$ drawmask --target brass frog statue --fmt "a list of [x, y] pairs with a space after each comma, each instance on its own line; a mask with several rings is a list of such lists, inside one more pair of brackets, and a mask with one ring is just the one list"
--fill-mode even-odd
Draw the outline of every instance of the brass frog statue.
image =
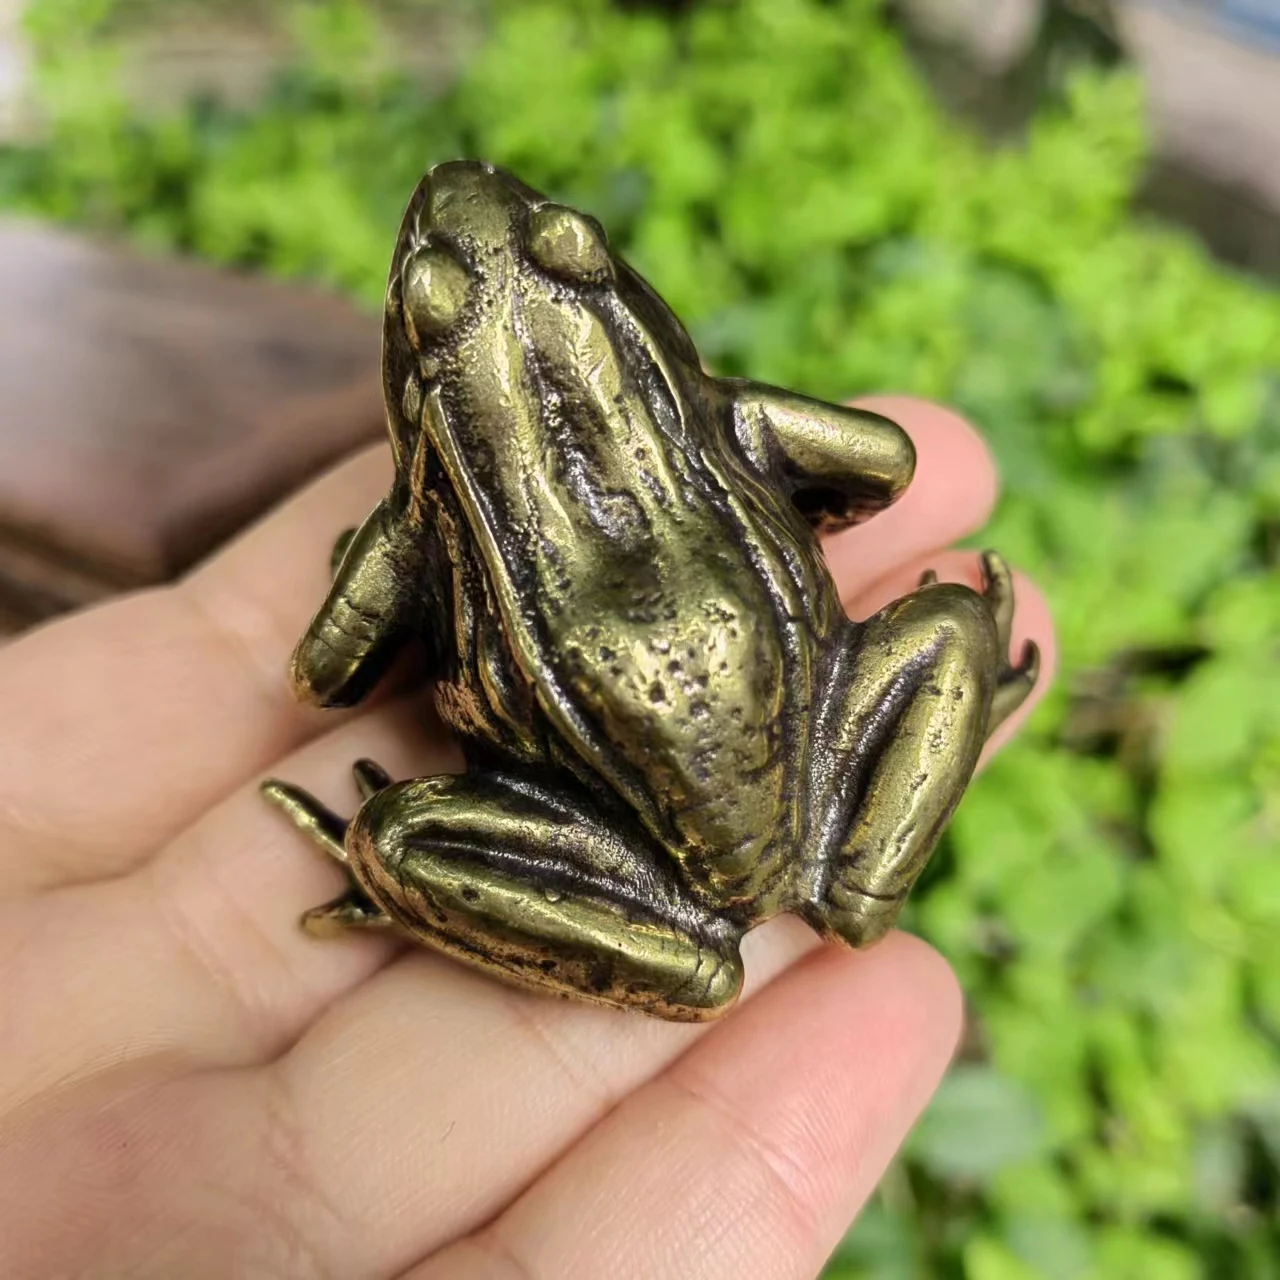
[[796, 912], [825, 937], [862, 947], [887, 932], [966, 786], [988, 734], [1027, 696], [1037, 674], [1034, 650], [1008, 663], [1012, 586], [1002, 561], [986, 555], [984, 591], [930, 581], [861, 624], [846, 618], [815, 535], [859, 522], [894, 502], [912, 479], [911, 440], [891, 420], [749, 382], [706, 375], [687, 332], [646, 282], [610, 250], [600, 225], [484, 163], [455, 161], [432, 169], [412, 196], [396, 246], [385, 307], [384, 385], [396, 476], [390, 492], [341, 548], [332, 588], [291, 660], [296, 695], [321, 706], [349, 706], [367, 696], [406, 642], [425, 649], [439, 714], [463, 741], [466, 773], [397, 782], [365, 760], [354, 766], [363, 803], [349, 824], [289, 783], [267, 781], [263, 792], [349, 869], [350, 891], [303, 918], [313, 932], [382, 926], [521, 984], [686, 1021], [713, 1019], [734, 1003], [742, 984], [741, 936], [777, 912]]

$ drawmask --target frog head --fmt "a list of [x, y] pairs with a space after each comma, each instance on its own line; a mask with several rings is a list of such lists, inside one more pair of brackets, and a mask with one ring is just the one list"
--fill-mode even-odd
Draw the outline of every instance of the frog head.
[[521, 351], [536, 350], [544, 336], [530, 329], [529, 302], [585, 298], [596, 311], [628, 314], [642, 327], [669, 362], [701, 377], [696, 349], [684, 328], [648, 283], [610, 249], [605, 231], [591, 215], [552, 201], [500, 169], [478, 161], [453, 161], [435, 167], [423, 178], [410, 200], [401, 226], [386, 296], [383, 367], [389, 429], [399, 476], [407, 482], [424, 444], [424, 407], [433, 388], [465, 403], [456, 416], [474, 428], [506, 432], [522, 397], [517, 368]]

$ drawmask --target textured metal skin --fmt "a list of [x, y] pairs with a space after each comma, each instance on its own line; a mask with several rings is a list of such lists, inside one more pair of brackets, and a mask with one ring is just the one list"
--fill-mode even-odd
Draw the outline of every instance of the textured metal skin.
[[846, 618], [815, 536], [865, 519], [892, 503], [910, 483], [915, 457], [909, 438], [889, 419], [745, 381], [708, 377], [679, 321], [640, 277], [610, 251], [600, 226], [485, 164], [458, 161], [432, 170], [413, 195], [397, 242], [386, 301], [384, 381], [396, 482], [362, 527], [341, 544], [332, 589], [294, 653], [291, 678], [298, 697], [323, 706], [349, 706], [367, 695], [406, 643], [427, 651], [439, 712], [465, 744], [466, 773], [396, 783], [367, 761], [355, 770], [364, 803], [349, 824], [291, 785], [271, 780], [263, 791], [350, 871], [350, 892], [305, 917], [312, 931], [384, 926], [518, 983], [682, 1020], [710, 1020], [732, 1004], [742, 986], [741, 935], [777, 912], [797, 912], [826, 937], [861, 947], [886, 933], [961, 796], [990, 730], [1025, 698], [1035, 679], [1035, 651], [1010, 666], [1011, 579], [998, 557], [985, 556], [986, 590], [930, 582], [861, 624]]

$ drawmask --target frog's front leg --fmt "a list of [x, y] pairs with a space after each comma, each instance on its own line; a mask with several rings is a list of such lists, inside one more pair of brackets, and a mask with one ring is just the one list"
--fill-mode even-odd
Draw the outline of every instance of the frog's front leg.
[[1030, 644], [1016, 668], [1007, 661], [1013, 600], [1009, 573], [997, 556], [984, 556], [984, 592], [956, 584], [938, 584], [928, 577], [922, 587], [851, 630], [852, 643], [836, 659], [830, 697], [818, 725], [816, 753], [826, 766], [834, 788], [846, 787], [846, 794], [828, 796], [838, 838], [806, 872], [800, 890], [802, 914], [821, 932], [859, 946], [873, 942], [889, 930], [968, 783], [989, 733], [1029, 694], [1036, 677], [1038, 656]]
[[916, 454], [910, 437], [893, 421], [868, 410], [822, 403], [794, 393], [745, 380], [721, 379], [718, 385], [729, 395], [733, 410], [734, 431], [740, 446], [762, 474], [771, 475], [789, 494], [796, 507], [814, 527], [828, 533], [858, 523], [892, 504], [906, 489], [914, 473]]
[[[735, 1001], [744, 975], [737, 945], [743, 927], [708, 912], [677, 880], [672, 860], [631, 818], [607, 809], [569, 777], [553, 773], [494, 773], [437, 777], [388, 785], [367, 800], [345, 831], [344, 852], [362, 895], [418, 941], [519, 984], [641, 1010], [673, 1020], [700, 1021], [716, 1017]], [[315, 814], [304, 809], [291, 814], [301, 826], [316, 827]]]
[[390, 501], [382, 501], [359, 528], [341, 538], [335, 550], [333, 579], [327, 596], [293, 653], [290, 678], [298, 699], [327, 707], [354, 705], [365, 697], [386, 671], [408, 635], [417, 612], [423, 576], [424, 532], [420, 523], [393, 510]]

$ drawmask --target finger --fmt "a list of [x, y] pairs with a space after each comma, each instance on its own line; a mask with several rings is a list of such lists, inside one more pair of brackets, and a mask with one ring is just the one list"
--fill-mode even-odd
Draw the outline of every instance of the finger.
[[386, 450], [377, 448], [339, 467], [250, 531], [179, 586], [144, 592], [63, 620], [13, 642], [0, 656], [0, 881], [6, 893], [119, 874], [134, 865], [249, 776], [333, 721], [293, 703], [286, 678], [287, 656], [327, 588], [329, 550], [340, 528], [364, 516], [388, 482]]
[[923, 944], [900, 933], [860, 956], [827, 948], [796, 967], [737, 1017], [715, 1030], [660, 1076], [630, 1096], [519, 1199], [484, 1229], [422, 1263], [406, 1280], [504, 1280], [519, 1276], [627, 1280], [732, 1280], [747, 1275], [764, 1280], [812, 1280], [868, 1196], [940, 1079], [958, 1040], [961, 1018], [958, 988], [943, 960]]
[[[666, 1023], [640, 1015], [517, 991], [445, 958], [413, 950], [329, 1011], [271, 1071], [276, 1082], [270, 1091], [300, 1123], [294, 1149], [307, 1182], [324, 1202], [343, 1205], [343, 1222], [308, 1223], [306, 1227], [338, 1275], [351, 1277], [395, 1275], [429, 1251], [492, 1217], [556, 1157], [626, 1096], [707, 1032], [707, 1026]], [[744, 944], [749, 982], [738, 1009], [748, 1007], [775, 974], [820, 944], [796, 919], [780, 918], [751, 933]]]
[[[1057, 652], [1054, 628], [1048, 603], [1038, 587], [1023, 574], [1014, 573], [1014, 612], [1008, 659], [1012, 662], [1019, 662], [1028, 641], [1034, 642], [1040, 651], [1040, 664], [1035, 685], [1023, 704], [1001, 725], [987, 742], [979, 768], [1013, 737], [1047, 692], [1056, 670]], [[886, 605], [914, 590], [926, 570], [934, 570], [941, 581], [964, 583], [979, 591], [982, 586], [981, 560], [978, 552], [947, 550], [927, 555], [904, 565], [852, 598], [846, 598], [846, 607], [853, 619], [865, 619]]]
[[[266, 803], [254, 782], [239, 789], [171, 843], [157, 858], [132, 874], [103, 884], [73, 886], [45, 895], [37, 908], [15, 899], [0, 907], [0, 945], [5, 949], [5, 982], [0, 985], [0, 1025], [6, 1029], [0, 1059], [0, 1098], [11, 1102], [104, 1070], [157, 1056], [190, 1068], [263, 1062], [281, 1053], [326, 1006], [385, 962], [395, 948], [386, 938], [364, 933], [325, 943], [306, 936], [298, 922], [303, 912], [335, 896], [344, 886], [344, 874]], [[459, 767], [456, 752], [411, 698], [358, 714], [280, 762], [279, 769], [344, 814], [355, 810], [359, 796], [351, 775], [352, 762], [363, 757], [378, 759], [398, 776], [433, 774]]]
[[898, 502], [866, 523], [827, 539], [825, 546], [828, 563], [843, 598], [858, 594], [895, 569], [936, 548], [950, 545], [979, 529], [989, 517], [998, 491], [997, 473], [991, 454], [978, 432], [955, 411], [924, 400], [900, 396], [875, 396], [858, 399], [854, 405], [888, 416], [907, 432], [916, 448], [917, 461], [914, 479]]

